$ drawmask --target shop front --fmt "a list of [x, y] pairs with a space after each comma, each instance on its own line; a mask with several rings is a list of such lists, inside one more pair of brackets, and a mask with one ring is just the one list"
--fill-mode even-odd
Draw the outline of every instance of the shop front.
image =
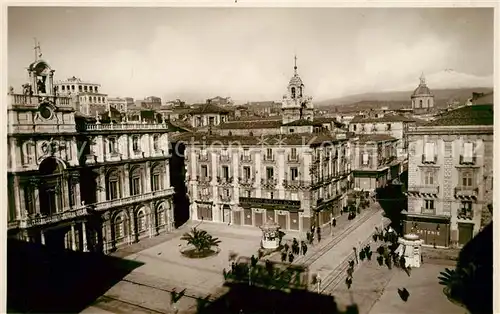
[[[240, 197], [239, 201], [240, 205], [243, 209], [244, 215], [244, 224], [259, 227], [268, 222], [276, 222], [282, 230], [288, 229], [297, 230], [299, 229], [299, 223], [298, 223], [300, 207], [300, 201], [297, 201], [274, 199], [252, 198]], [[290, 218], [290, 222], [288, 226], [288, 215]]]
[[450, 244], [450, 217], [431, 217], [423, 215], [408, 215], [403, 222], [403, 230], [404, 234], [413, 233], [418, 235], [423, 242], [423, 245], [430, 246], [448, 247]]

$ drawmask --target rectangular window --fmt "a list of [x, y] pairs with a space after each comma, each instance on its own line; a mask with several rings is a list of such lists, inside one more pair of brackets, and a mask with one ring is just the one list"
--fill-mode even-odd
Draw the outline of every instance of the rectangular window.
[[154, 135], [153, 138], [153, 147], [154, 151], [158, 151], [159, 149], [159, 137], [158, 135]]
[[215, 125], [215, 121], [214, 117], [209, 117], [209, 124], [210, 126]]
[[391, 124], [389, 124], [391, 123], [387, 124], [387, 130], [390, 131], [391, 129]]
[[224, 179], [228, 180], [229, 178], [229, 170], [228, 166], [222, 166], [222, 174]]
[[273, 155], [272, 153], [272, 149], [270, 148], [268, 148], [266, 152], [266, 157], [268, 160], [272, 160]]
[[434, 183], [434, 173], [430, 171], [426, 172], [425, 173], [425, 185], [433, 185]]
[[297, 156], [297, 149], [295, 148], [291, 148], [291, 156], [294, 160]]
[[461, 204], [461, 209], [464, 211], [468, 211], [468, 212], [472, 211], [472, 203], [473, 205], [472, 201], [462, 201]]
[[207, 153], [206, 149], [201, 149], [200, 151], [200, 155], [204, 157], [208, 156], [207, 155]]
[[267, 167], [266, 170], [266, 178], [269, 180], [274, 178], [274, 169], [271, 167]]
[[425, 152], [424, 150], [425, 157], [425, 161], [428, 162], [432, 162], [434, 161], [435, 153], [435, 143], [426, 143], [425, 146]]
[[115, 138], [108, 138], [108, 149], [109, 153], [114, 154], [112, 153], [116, 153], [116, 147], [117, 149], [116, 140]]
[[139, 195], [140, 193], [140, 178], [136, 177], [134, 178], [132, 178], [132, 195]]
[[362, 156], [362, 164], [366, 166], [367, 165], [368, 165], [369, 160], [368, 156], [369, 157], [368, 153], [363, 153]]
[[109, 195], [111, 200], [117, 199], [119, 198], [118, 183], [117, 181], [110, 181], [109, 184], [109, 190], [110, 188]]
[[425, 209], [434, 209], [434, 200], [425, 200]]
[[290, 195], [291, 200], [298, 200], [298, 193], [296, 192], [291, 192]]
[[463, 172], [462, 175], [462, 186], [465, 187], [472, 187], [473, 185], [473, 177], [472, 173], [468, 172]]
[[353, 128], [354, 133], [355, 132], [357, 128], [357, 127], [354, 123]]
[[201, 177], [204, 178], [208, 177], [208, 169], [207, 165], [202, 165], [201, 168]]
[[472, 162], [473, 158], [473, 143], [464, 143], [464, 151], [463, 158], [464, 162]]
[[152, 179], [152, 189], [153, 191], [157, 191], [160, 190], [160, 178], [159, 174], [153, 174]]
[[244, 168], [243, 166], [244, 179], [246, 179], [246, 180], [250, 179], [251, 175], [251, 171], [250, 167], [246, 166]]
[[139, 138], [137, 137], [133, 137], [133, 150], [134, 152], [138, 152], [139, 150]]
[[251, 196], [251, 191], [247, 190], [246, 193], [247, 197], [250, 198]]
[[298, 176], [298, 168], [294, 167], [292, 167], [291, 169], [290, 167], [291, 179], [292, 181], [297, 180]]
[[243, 152], [244, 152], [244, 156], [250, 156], [250, 153], [248, 148], [245, 148]]
[[270, 199], [274, 199], [274, 192], [269, 192], [269, 197]]
[[226, 148], [223, 148], [221, 151], [221, 155], [224, 156], [228, 156], [228, 152]]

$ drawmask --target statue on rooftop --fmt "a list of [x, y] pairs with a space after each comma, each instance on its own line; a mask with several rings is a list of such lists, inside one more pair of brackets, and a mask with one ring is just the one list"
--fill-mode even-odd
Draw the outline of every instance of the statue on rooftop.
[[38, 79], [37, 84], [38, 92], [41, 93], [46, 93], [46, 88], [44, 82], [43, 83], [42, 79]]

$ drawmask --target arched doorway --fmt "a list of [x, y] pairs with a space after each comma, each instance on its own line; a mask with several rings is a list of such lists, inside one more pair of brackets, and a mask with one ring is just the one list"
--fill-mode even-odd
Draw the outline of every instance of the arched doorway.
[[52, 157], [50, 157], [43, 160], [39, 167], [39, 171], [41, 182], [39, 189], [40, 209], [41, 215], [50, 215], [63, 210], [63, 206], [62, 198], [65, 187], [63, 179], [64, 165], [60, 161]]

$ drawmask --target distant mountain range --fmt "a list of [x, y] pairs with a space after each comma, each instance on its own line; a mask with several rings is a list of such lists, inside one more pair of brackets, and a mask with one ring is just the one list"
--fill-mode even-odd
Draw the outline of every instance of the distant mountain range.
[[[379, 108], [385, 106], [392, 110], [412, 107], [410, 98], [413, 91], [396, 91], [392, 92], [366, 93], [338, 98], [315, 103], [315, 108], [328, 109], [340, 112], [369, 110]], [[436, 89], [431, 91], [434, 94], [436, 107], [446, 107], [450, 103], [456, 102], [463, 103], [468, 99], [472, 97], [472, 92], [485, 93], [491, 92], [494, 88], [477, 87], [479, 88]]]

